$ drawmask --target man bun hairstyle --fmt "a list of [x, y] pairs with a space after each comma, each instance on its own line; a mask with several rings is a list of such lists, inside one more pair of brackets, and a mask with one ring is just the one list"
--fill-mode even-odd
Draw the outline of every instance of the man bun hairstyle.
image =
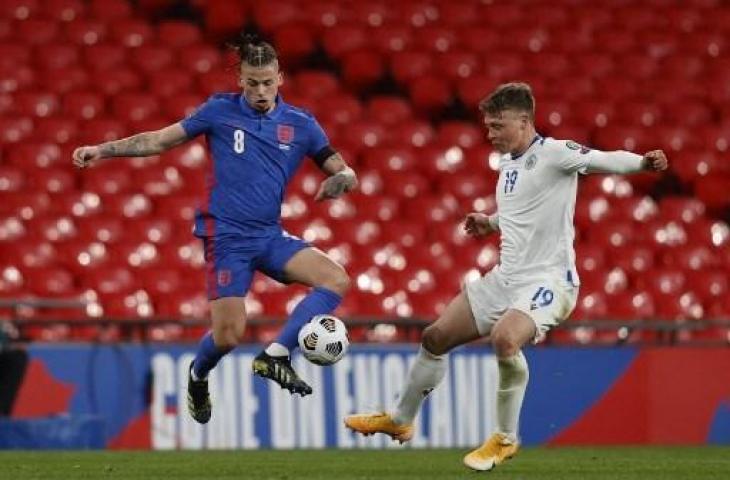
[[234, 41], [229, 46], [237, 52], [240, 64], [246, 64], [255, 67], [265, 67], [278, 62], [277, 52], [271, 44], [263, 40], [254, 34], [242, 34]]
[[511, 82], [499, 86], [487, 97], [480, 102], [479, 109], [483, 114], [497, 115], [505, 110], [512, 109], [526, 112], [534, 122], [535, 110], [535, 100], [531, 88], [527, 83], [519, 82]]

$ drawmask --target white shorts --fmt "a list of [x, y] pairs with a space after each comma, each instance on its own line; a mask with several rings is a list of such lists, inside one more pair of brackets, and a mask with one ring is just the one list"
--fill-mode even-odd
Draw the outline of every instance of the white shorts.
[[481, 335], [487, 335], [498, 320], [508, 309], [516, 309], [528, 315], [536, 325], [536, 333], [535, 342], [542, 340], [548, 331], [566, 319], [574, 309], [578, 295], [578, 288], [567, 281], [567, 279], [554, 276], [548, 276], [525, 283], [511, 285], [506, 283], [502, 274], [496, 268], [477, 280], [466, 283], [464, 289], [474, 317], [477, 329]]

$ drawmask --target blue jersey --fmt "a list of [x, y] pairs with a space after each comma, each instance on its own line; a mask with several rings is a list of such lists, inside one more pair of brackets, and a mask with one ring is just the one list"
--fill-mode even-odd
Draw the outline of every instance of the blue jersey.
[[213, 95], [192, 114], [181, 122], [189, 138], [205, 134], [212, 158], [212, 171], [207, 180], [209, 191], [206, 203], [196, 214], [195, 234], [203, 238], [220, 234], [235, 233], [251, 237], [263, 237], [280, 228], [280, 213], [286, 187], [305, 156], [312, 157], [330, 144], [328, 138], [314, 117], [306, 111], [287, 104], [278, 96], [274, 110], [268, 113], [261, 113], [250, 106], [242, 94], [227, 93]]

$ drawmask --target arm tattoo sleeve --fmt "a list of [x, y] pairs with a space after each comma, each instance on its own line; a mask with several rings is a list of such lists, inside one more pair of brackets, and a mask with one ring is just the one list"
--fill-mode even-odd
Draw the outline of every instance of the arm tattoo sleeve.
[[158, 135], [154, 132], [145, 132], [119, 140], [105, 143], [100, 146], [101, 152], [103, 157], [118, 157], [123, 156], [134, 157], [155, 155], [161, 152], [162, 148], [159, 143]]

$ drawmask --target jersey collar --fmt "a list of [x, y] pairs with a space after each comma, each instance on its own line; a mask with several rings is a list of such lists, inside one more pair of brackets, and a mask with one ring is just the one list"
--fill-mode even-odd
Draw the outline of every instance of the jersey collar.
[[276, 97], [274, 109], [267, 113], [262, 114], [251, 106], [246, 100], [245, 96], [241, 93], [239, 102], [242, 112], [246, 117], [255, 118], [261, 118], [263, 117], [275, 120], [280, 116], [284, 109], [285, 103], [279, 93]]
[[540, 134], [536, 134], [535, 136], [526, 149], [522, 152], [518, 154], [516, 154], [510, 153], [510, 155], [512, 160], [516, 160], [520, 158], [525, 153], [537, 142], [542, 140], [543, 138]]

